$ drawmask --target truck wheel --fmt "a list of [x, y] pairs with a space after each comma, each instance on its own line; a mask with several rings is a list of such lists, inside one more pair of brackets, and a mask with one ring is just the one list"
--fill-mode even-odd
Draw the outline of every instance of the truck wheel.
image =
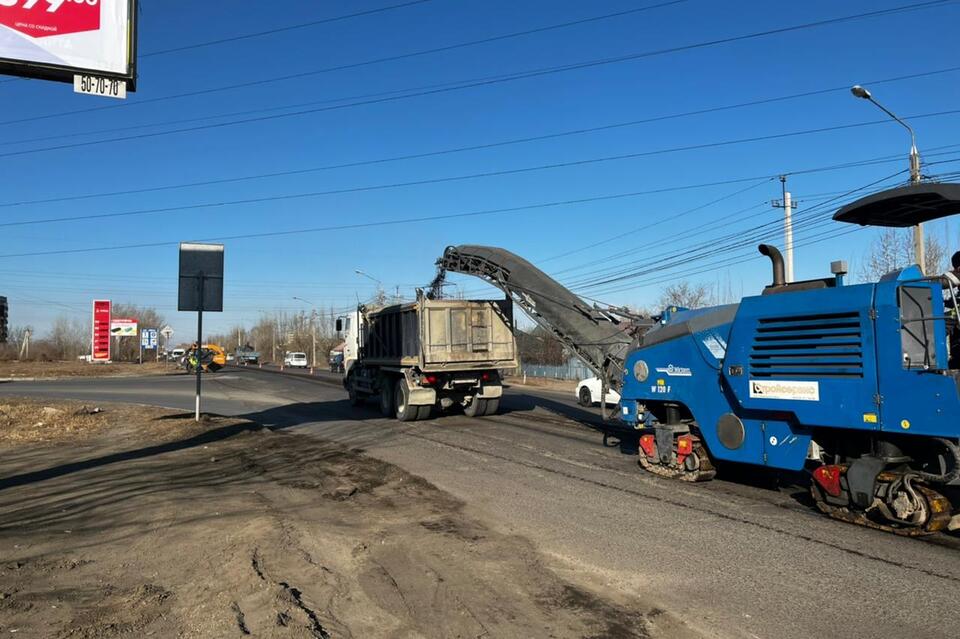
[[408, 390], [403, 379], [400, 379], [396, 384], [394, 392], [394, 402], [396, 419], [403, 422], [416, 420], [419, 415], [419, 407], [409, 404]]
[[357, 393], [352, 384], [348, 386], [348, 393], [349, 399], [351, 406], [356, 407], [361, 406], [364, 402], [364, 398]]
[[379, 397], [379, 405], [381, 413], [384, 417], [388, 417], [392, 416], [394, 408], [393, 387], [386, 378], [381, 385], [381, 389]]
[[417, 407], [418, 411], [417, 420], [425, 420], [430, 418], [432, 411], [433, 407], [429, 405], [422, 405]]
[[494, 415], [498, 412], [500, 403], [500, 397], [486, 400], [486, 408], [483, 415]]
[[361, 406], [364, 402], [363, 396], [359, 395], [355, 389], [353, 378], [348, 378], [344, 380], [344, 385], [348, 393], [349, 401], [351, 406], [356, 407]]
[[471, 417], [483, 416], [486, 412], [487, 406], [487, 400], [474, 397], [470, 403], [464, 407], [464, 412], [466, 416]]
[[579, 392], [578, 399], [578, 403], [582, 406], [587, 407], [592, 406], [592, 398], [590, 390], [586, 386], [582, 386]]

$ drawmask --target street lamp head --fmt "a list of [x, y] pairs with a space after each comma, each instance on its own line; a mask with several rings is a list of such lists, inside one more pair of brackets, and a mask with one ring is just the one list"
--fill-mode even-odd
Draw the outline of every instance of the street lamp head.
[[872, 97], [871, 93], [865, 88], [860, 85], [854, 85], [850, 90], [853, 95], [858, 98], [870, 100]]

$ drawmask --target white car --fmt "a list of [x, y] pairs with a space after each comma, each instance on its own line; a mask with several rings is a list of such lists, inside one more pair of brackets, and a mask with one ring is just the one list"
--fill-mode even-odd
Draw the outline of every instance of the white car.
[[[595, 377], [590, 377], [579, 382], [575, 391], [575, 396], [581, 406], [591, 406], [595, 404], [599, 404], [601, 400], [601, 383], [599, 379]], [[614, 405], [619, 404], [621, 397], [616, 391], [608, 388], [606, 392], [605, 400], [608, 405]]]
[[291, 352], [286, 354], [284, 361], [284, 366], [289, 367], [297, 367], [306, 368], [308, 364], [306, 354], [302, 352]]

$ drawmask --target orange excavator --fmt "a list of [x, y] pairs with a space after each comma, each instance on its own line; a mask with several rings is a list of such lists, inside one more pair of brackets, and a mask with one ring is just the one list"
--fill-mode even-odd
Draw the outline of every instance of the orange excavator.
[[198, 350], [196, 342], [186, 352], [182, 361], [183, 368], [190, 373], [196, 373], [199, 367], [204, 372], [216, 372], [225, 366], [226, 362], [226, 354], [221, 346], [214, 344], [204, 344]]

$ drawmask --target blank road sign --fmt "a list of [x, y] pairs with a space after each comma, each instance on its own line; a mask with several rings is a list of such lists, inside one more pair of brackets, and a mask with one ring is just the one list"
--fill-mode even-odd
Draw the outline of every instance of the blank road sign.
[[[224, 248], [222, 244], [180, 243], [179, 289], [178, 311], [208, 311], [221, 312], [223, 308], [223, 288]], [[203, 291], [203, 299], [200, 298], [201, 286]]]

